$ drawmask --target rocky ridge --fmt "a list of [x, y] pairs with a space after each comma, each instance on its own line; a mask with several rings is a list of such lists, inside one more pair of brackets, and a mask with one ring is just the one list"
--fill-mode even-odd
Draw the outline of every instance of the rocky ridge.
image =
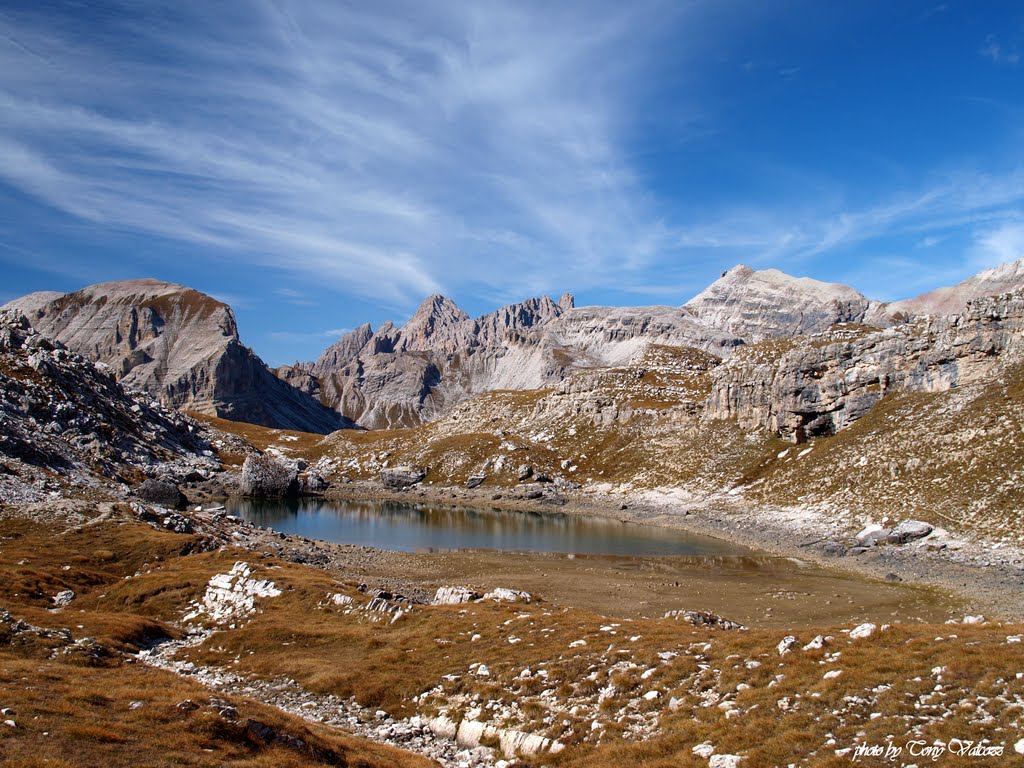
[[[826, 333], [836, 325], [866, 324], [878, 329], [902, 325], [910, 320], [963, 311], [966, 300], [1004, 292], [1024, 284], [1024, 260], [986, 271], [958, 286], [911, 300], [889, 304], [871, 300], [848, 286], [789, 276], [775, 269], [756, 271], [742, 264], [732, 269], [683, 307], [577, 307], [568, 293], [557, 303], [546, 297], [512, 305], [474, 320], [444, 296], [430, 296], [403, 327], [387, 323], [375, 332], [367, 324], [346, 335], [314, 362], [297, 364], [279, 372], [281, 377], [369, 428], [407, 427], [438, 419], [469, 398], [488, 391], [536, 389], [561, 385], [577, 371], [623, 366], [639, 359], [650, 345], [696, 348], [723, 360], [745, 345]], [[860, 413], [855, 404], [834, 419], [839, 427]], [[860, 407], [870, 407], [870, 397]]]
[[282, 383], [250, 349], [241, 344], [233, 312], [227, 305], [190, 288], [152, 280], [133, 280], [93, 285], [69, 294], [37, 293], [20, 298], [4, 306], [20, 311], [41, 334], [58, 341], [73, 352], [108, 366], [120, 382], [151, 392], [169, 406], [262, 425], [325, 433], [351, 424], [307, 394]]
[[448, 299], [440, 296], [429, 297], [406, 324], [399, 328], [388, 322], [374, 333], [367, 324], [344, 336], [315, 362], [294, 366], [282, 374], [289, 382], [299, 382], [307, 373], [317, 378], [321, 400], [368, 428], [409, 427], [443, 416], [459, 403], [484, 391], [535, 389], [559, 383], [572, 369], [619, 365], [653, 342], [702, 348], [722, 356], [740, 341], [734, 337], [703, 325], [686, 310], [667, 307], [618, 308], [602, 307], [573, 308], [573, 297], [567, 293], [557, 303], [547, 297], [514, 304], [473, 320]]
[[914, 298], [888, 303], [884, 310], [890, 315], [899, 314], [910, 317], [925, 315], [940, 315], [958, 313], [970, 300], [1011, 292], [1024, 285], [1024, 258], [982, 271], [954, 286], [939, 288]]

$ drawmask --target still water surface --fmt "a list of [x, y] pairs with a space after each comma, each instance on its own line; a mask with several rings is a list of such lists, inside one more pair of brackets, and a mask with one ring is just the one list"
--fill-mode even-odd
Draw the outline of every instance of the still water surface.
[[226, 511], [259, 525], [283, 532], [326, 541], [400, 551], [422, 552], [470, 549], [608, 555], [656, 556], [682, 555], [701, 556], [743, 556], [752, 554], [750, 550], [718, 540], [668, 529], [556, 512], [539, 513], [493, 509], [479, 509], [410, 503], [331, 500], [305, 498], [289, 500], [235, 500]]

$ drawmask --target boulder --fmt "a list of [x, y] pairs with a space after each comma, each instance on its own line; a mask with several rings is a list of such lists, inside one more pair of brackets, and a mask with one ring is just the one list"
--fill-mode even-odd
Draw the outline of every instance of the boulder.
[[850, 639], [862, 639], [867, 638], [873, 635], [877, 629], [877, 626], [873, 623], [868, 622], [857, 626], [849, 634]]
[[299, 489], [296, 469], [270, 456], [250, 454], [244, 462], [241, 474], [240, 492], [243, 496], [262, 497], [280, 497], [297, 495]]
[[517, 479], [520, 481], [524, 481], [530, 477], [533, 473], [533, 469], [529, 464], [523, 464], [518, 467], [517, 473]]
[[934, 527], [930, 524], [922, 521], [912, 520], [908, 520], [900, 523], [889, 535], [887, 540], [891, 543], [900, 544], [926, 537], [933, 531]]
[[532, 597], [528, 592], [499, 587], [490, 592], [486, 593], [483, 597], [484, 600], [491, 600], [501, 602], [520, 602], [531, 603]]
[[177, 485], [162, 480], [148, 479], [141, 484], [135, 491], [135, 496], [146, 502], [172, 508], [183, 508], [187, 503], [187, 499]]
[[314, 495], [319, 494], [326, 490], [329, 486], [328, 481], [318, 472], [312, 469], [298, 475], [299, 493], [306, 495]]
[[411, 487], [421, 482], [428, 475], [428, 470], [424, 468], [413, 466], [397, 466], [390, 468], [386, 468], [381, 471], [381, 481], [386, 488], [397, 489], [403, 489]]
[[867, 547], [874, 546], [881, 542], [886, 541], [892, 531], [877, 524], [871, 524], [866, 527], [856, 535], [856, 541], [861, 546]]
[[738, 768], [744, 757], [728, 754], [717, 754], [711, 756], [709, 762], [709, 768]]
[[454, 586], [443, 586], [438, 589], [434, 598], [431, 604], [440, 605], [460, 604], [470, 602], [481, 598], [480, 593], [466, 587]]
[[486, 479], [486, 475], [482, 474], [478, 474], [469, 476], [466, 482], [466, 487], [470, 489], [476, 488], [480, 486]]
[[785, 636], [779, 643], [777, 647], [777, 651], [780, 656], [783, 656], [790, 652], [798, 643], [796, 637], [792, 636]]

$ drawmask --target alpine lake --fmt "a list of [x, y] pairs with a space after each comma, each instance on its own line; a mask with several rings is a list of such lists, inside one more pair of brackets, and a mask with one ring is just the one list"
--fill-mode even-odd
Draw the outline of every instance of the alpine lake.
[[400, 589], [428, 591], [440, 585], [460, 584], [486, 590], [501, 586], [524, 590], [552, 603], [571, 605], [614, 617], [659, 616], [671, 610], [706, 610], [753, 627], [825, 626], [848, 622], [941, 622], [960, 611], [957, 601], [936, 590], [871, 579], [789, 557], [781, 557], [682, 530], [559, 511], [539, 512], [407, 502], [301, 498], [282, 500], [233, 499], [225, 510], [254, 524], [280, 532], [339, 545], [347, 551], [370, 548], [360, 566], [362, 577]]

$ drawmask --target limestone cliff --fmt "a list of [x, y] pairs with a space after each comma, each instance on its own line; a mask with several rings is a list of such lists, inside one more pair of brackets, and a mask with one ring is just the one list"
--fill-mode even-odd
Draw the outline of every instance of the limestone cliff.
[[177, 285], [151, 280], [134, 280], [97, 284], [69, 294], [31, 294], [10, 304], [23, 313], [40, 333], [61, 342], [74, 352], [109, 365], [120, 383], [146, 390], [175, 407], [268, 426], [325, 433], [344, 426], [348, 422], [310, 396], [277, 379], [251, 350], [240, 343], [233, 311], [227, 305], [197, 291]]
[[765, 342], [746, 347], [710, 373], [713, 381], [706, 412], [713, 418], [735, 418], [745, 428], [763, 427], [798, 442], [810, 437], [834, 434], [865, 414], [887, 394], [899, 391], [936, 392], [994, 377], [1002, 367], [1020, 362], [1024, 346], [1024, 291], [972, 300], [960, 314], [930, 317], [881, 331], [865, 326], [838, 327], [818, 335]]

